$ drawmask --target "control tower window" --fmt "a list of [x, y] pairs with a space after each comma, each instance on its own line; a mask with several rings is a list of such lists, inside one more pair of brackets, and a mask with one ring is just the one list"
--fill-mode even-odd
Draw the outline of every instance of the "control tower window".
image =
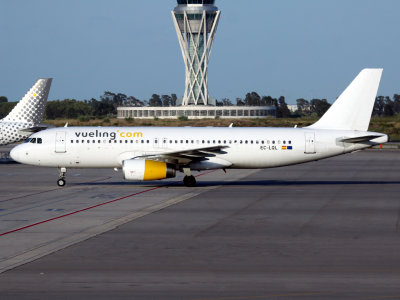
[[204, 4], [213, 5], [215, 2], [215, 0], [177, 0], [178, 5], [193, 4]]

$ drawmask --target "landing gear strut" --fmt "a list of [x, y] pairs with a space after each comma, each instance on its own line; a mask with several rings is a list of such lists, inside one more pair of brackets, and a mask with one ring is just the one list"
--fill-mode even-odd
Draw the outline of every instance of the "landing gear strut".
[[196, 185], [196, 181], [195, 177], [191, 175], [192, 176], [185, 176], [183, 181], [185, 186], [188, 187], [194, 187]]
[[66, 182], [65, 180], [66, 170], [67, 172], [66, 168], [60, 168], [60, 173], [58, 181], [57, 179], [57, 184], [60, 188], [61, 187], [65, 186]]

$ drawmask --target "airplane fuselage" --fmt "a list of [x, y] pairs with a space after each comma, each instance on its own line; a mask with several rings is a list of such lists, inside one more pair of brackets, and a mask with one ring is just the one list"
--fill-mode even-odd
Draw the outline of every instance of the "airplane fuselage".
[[[301, 128], [203, 128], [131, 127], [71, 127], [50, 129], [32, 135], [36, 143], [32, 145], [32, 140], [15, 148], [13, 155], [21, 162], [33, 165], [49, 167], [82, 168], [120, 168], [125, 160], [157, 154], [216, 146], [225, 146], [221, 154], [215, 154], [200, 162], [191, 163], [191, 169], [196, 170], [219, 168], [269, 168], [297, 164], [317, 160], [363, 149], [387, 141], [387, 135], [364, 143], [346, 143], [341, 140], [355, 137], [376, 134], [368, 132], [328, 130]], [[174, 163], [173, 157], [166, 162]]]

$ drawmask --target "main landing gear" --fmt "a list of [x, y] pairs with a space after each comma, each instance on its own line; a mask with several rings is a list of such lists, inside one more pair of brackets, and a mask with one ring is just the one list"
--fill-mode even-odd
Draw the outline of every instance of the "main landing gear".
[[194, 176], [190, 174], [192, 173], [191, 172], [190, 168], [183, 168], [183, 170], [186, 176], [184, 178], [183, 182], [186, 187], [194, 187], [196, 184], [196, 180]]
[[60, 188], [61, 187], [65, 186], [66, 182], [65, 178], [66, 172], [67, 171], [66, 168], [60, 168], [60, 173], [58, 181], [57, 179], [57, 184]]
[[194, 176], [190, 175], [191, 176], [185, 176], [183, 181], [185, 186], [188, 187], [194, 187], [196, 184], [196, 180]]

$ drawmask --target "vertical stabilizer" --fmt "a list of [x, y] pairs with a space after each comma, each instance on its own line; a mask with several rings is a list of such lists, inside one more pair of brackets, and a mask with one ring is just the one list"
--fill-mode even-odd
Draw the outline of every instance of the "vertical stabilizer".
[[368, 129], [371, 116], [377, 93], [383, 69], [364, 69], [359, 74], [321, 118], [319, 121], [308, 128], [321, 129], [352, 130], [367, 131]]
[[39, 124], [42, 122], [52, 80], [51, 78], [47, 79], [39, 79], [14, 108], [3, 120], [7, 122], [18, 122], [29, 123], [33, 125]]

